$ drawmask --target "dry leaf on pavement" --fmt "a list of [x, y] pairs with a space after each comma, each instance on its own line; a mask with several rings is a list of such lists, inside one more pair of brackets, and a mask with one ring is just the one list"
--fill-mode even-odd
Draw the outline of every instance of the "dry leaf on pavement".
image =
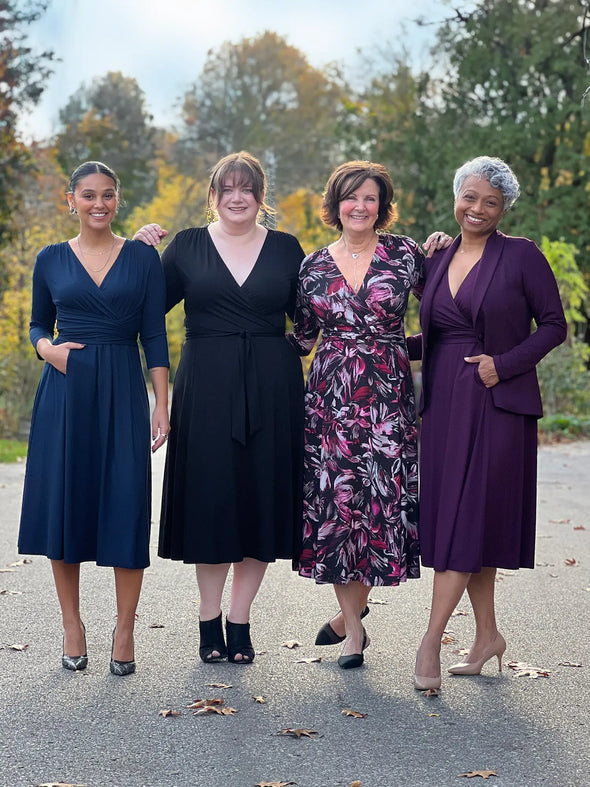
[[367, 601], [367, 603], [377, 605], [387, 605], [388, 601], [383, 600], [370, 597], [369, 597]]
[[572, 667], [576, 667], [581, 668], [583, 665], [581, 663], [569, 662], [571, 661], [566, 661], [564, 662], [560, 662], [559, 661], [558, 666]]
[[492, 770], [480, 770], [478, 771], [473, 771], [465, 773], [458, 774], [459, 777], [468, 777], [466, 778], [481, 777], [487, 779], [492, 776], [497, 776], [496, 772]]
[[356, 718], [365, 718], [369, 715], [367, 713], [363, 713], [355, 711], [351, 709], [345, 709], [341, 711], [342, 715], [351, 717]]
[[261, 695], [259, 696], [253, 696], [254, 701], [257, 703], [261, 704], [265, 704], [266, 702], [265, 697]]
[[357, 780], [351, 783], [350, 787], [361, 787], [362, 783], [361, 781]]
[[564, 564], [567, 566], [576, 566], [577, 564], [577, 560], [574, 558], [567, 558], [564, 560]]
[[257, 787], [288, 787], [288, 785], [295, 785], [298, 783], [290, 781], [286, 782], [280, 781], [275, 781], [269, 782], [265, 781], [261, 781], [254, 786]]
[[300, 647], [300, 643], [298, 641], [294, 640], [289, 640], [282, 643], [281, 646], [290, 649], [292, 649]]
[[439, 689], [429, 689], [422, 693], [426, 697], [438, 697], [439, 693]]
[[148, 625], [148, 628], [151, 629], [162, 629], [165, 627], [164, 624], [159, 623], [155, 622]]
[[158, 715], [164, 717], [162, 718], [172, 717], [176, 717], [180, 715], [178, 711], [170, 709], [162, 709], [164, 710], [160, 710]]
[[319, 663], [322, 661], [322, 657], [310, 657], [301, 659], [295, 661], [295, 663], [303, 663], [308, 664], [315, 663]]
[[13, 562], [7, 565], [11, 568], [32, 564], [32, 559], [26, 558], [24, 558], [24, 559]]
[[303, 728], [287, 728], [281, 730], [276, 734], [280, 735], [289, 736], [298, 738], [305, 737], [312, 738], [320, 734], [316, 731], [310, 730]]
[[200, 709], [204, 707], [210, 707], [223, 705], [224, 701], [222, 698], [213, 698], [209, 699], [201, 699], [195, 700], [190, 704], [186, 707], [189, 709]]
[[537, 678], [542, 677], [549, 678], [550, 672], [545, 669], [531, 666], [524, 662], [511, 661], [509, 662], [505, 662], [508, 667], [514, 671], [516, 677], [526, 677]]
[[205, 684], [209, 687], [225, 689], [232, 688], [233, 686], [232, 684], [220, 683], [208, 683], [210, 684]]

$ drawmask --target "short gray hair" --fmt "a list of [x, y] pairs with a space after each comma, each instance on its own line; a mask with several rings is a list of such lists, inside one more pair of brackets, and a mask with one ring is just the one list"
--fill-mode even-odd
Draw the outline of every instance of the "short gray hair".
[[459, 196], [462, 185], [468, 177], [475, 176], [488, 181], [492, 187], [497, 189], [502, 193], [504, 210], [511, 208], [520, 194], [520, 188], [517, 178], [508, 165], [499, 158], [481, 156], [466, 162], [456, 171], [453, 182], [453, 188], [455, 199]]

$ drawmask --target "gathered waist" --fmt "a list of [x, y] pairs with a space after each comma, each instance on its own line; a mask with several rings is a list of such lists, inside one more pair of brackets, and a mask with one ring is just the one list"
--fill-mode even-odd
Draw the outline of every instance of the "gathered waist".
[[57, 345], [69, 342], [75, 342], [86, 345], [111, 345], [137, 347], [137, 337], [130, 337], [98, 336], [94, 335], [89, 337], [77, 335], [73, 336], [67, 336], [60, 333], [53, 342]]
[[243, 339], [262, 338], [285, 338], [285, 332], [279, 329], [273, 330], [237, 330], [233, 331], [199, 330], [191, 329], [186, 331], [186, 340], [189, 341], [194, 339], [209, 338], [239, 338]]
[[386, 332], [373, 333], [368, 331], [345, 331], [339, 330], [331, 331], [322, 329], [322, 341], [349, 341], [360, 342], [381, 343], [405, 345], [406, 341], [404, 335], [398, 333]]

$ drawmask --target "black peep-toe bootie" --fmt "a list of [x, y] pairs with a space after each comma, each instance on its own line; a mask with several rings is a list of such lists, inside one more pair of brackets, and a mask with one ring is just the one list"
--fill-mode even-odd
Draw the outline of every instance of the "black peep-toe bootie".
[[[233, 623], [226, 618], [226, 627], [228, 656], [228, 660], [236, 664], [251, 664], [255, 655], [250, 636], [250, 623]], [[236, 659], [237, 654], [241, 654], [242, 659]]]
[[[199, 655], [202, 661], [208, 663], [218, 662], [227, 657], [227, 650], [224, 637], [222, 623], [222, 617], [221, 613], [216, 618], [204, 621], [199, 621], [200, 642], [199, 651]], [[212, 656], [212, 652], [217, 652], [219, 656]]]

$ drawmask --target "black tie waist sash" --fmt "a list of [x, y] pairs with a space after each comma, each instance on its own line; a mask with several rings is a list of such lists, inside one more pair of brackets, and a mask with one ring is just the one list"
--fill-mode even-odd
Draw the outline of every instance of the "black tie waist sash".
[[255, 353], [252, 338], [285, 338], [285, 331], [275, 330], [221, 331], [210, 330], [204, 331], [189, 330], [186, 335], [186, 342], [211, 338], [218, 339], [225, 338], [237, 340], [238, 344], [238, 361], [235, 371], [231, 394], [231, 438], [246, 446], [247, 439], [261, 428], [261, 412], [259, 388], [255, 359]]

